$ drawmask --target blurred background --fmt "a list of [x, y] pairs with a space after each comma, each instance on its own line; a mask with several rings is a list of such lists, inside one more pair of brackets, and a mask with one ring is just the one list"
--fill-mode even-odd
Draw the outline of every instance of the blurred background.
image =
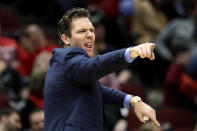
[[161, 123], [161, 127], [149, 127], [148, 124], [142, 124], [136, 117], [132, 109], [118, 108], [109, 105], [105, 105], [104, 111], [109, 131], [197, 131], [197, 0], [49, 0], [1, 0], [0, 3], [0, 131], [43, 131], [44, 123], [44, 113], [43, 92], [45, 77], [48, 68], [52, 50], [59, 47], [56, 35], [56, 30], [57, 24], [62, 15], [68, 10], [74, 7], [83, 7], [89, 9], [92, 16], [91, 20], [95, 28], [96, 39], [95, 42], [95, 56], [101, 54], [118, 49], [138, 45], [147, 42], [152, 42], [157, 45], [155, 51], [156, 59], [152, 61], [137, 58], [129, 67], [118, 71], [98, 80], [103, 84], [130, 94], [139, 96], [147, 103], [156, 109], [158, 121]]

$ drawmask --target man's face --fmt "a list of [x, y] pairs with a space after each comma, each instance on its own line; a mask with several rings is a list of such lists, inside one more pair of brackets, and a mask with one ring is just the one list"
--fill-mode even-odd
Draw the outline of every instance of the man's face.
[[27, 28], [27, 31], [30, 36], [29, 37], [29, 38], [33, 43], [34, 44], [37, 46], [41, 46], [39, 44], [43, 42], [45, 38], [44, 33], [40, 27], [34, 24], [31, 24], [33, 25], [29, 25]]
[[38, 112], [36, 112], [32, 114], [30, 118], [31, 126], [32, 131], [43, 131], [44, 127], [44, 112], [42, 111]]
[[30, 39], [26, 37], [21, 37], [20, 40], [20, 42], [23, 48], [27, 51], [31, 53], [33, 53], [34, 52], [36, 48]]
[[90, 57], [93, 57], [93, 52], [95, 37], [94, 28], [92, 24], [89, 19], [85, 17], [80, 17], [82, 18], [74, 18], [71, 23], [71, 32], [70, 43], [71, 45], [69, 46], [76, 47], [80, 47], [86, 51]]
[[11, 131], [19, 131], [22, 127], [20, 116], [16, 113], [14, 112], [8, 117], [8, 121], [7, 126], [10, 130]]

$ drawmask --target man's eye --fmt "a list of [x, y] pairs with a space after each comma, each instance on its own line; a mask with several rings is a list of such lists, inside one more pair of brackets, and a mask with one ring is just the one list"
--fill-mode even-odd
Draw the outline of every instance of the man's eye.
[[79, 30], [79, 33], [81, 33], [85, 32], [85, 30]]
[[89, 30], [92, 32], [94, 32], [94, 29]]

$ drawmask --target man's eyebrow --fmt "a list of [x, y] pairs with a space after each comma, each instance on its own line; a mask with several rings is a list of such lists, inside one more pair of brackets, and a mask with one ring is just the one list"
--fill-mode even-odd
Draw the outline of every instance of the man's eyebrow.
[[81, 27], [77, 28], [77, 30], [86, 29], [94, 29], [95, 31], [95, 28], [93, 27], [88, 28], [84, 27]]

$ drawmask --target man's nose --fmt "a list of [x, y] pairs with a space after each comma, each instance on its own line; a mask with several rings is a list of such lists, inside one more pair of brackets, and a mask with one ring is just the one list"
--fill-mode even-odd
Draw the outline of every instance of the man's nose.
[[87, 31], [87, 37], [91, 37], [95, 34], [93, 32], [89, 31]]

